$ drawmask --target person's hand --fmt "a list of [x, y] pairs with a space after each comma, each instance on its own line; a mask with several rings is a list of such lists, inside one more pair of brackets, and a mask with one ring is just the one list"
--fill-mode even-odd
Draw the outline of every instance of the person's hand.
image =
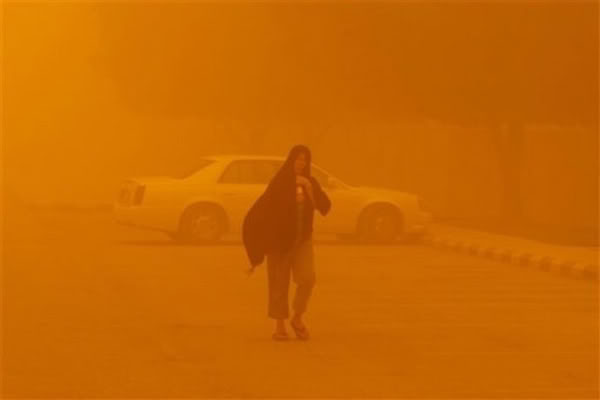
[[304, 185], [307, 189], [311, 189], [312, 188], [312, 184], [310, 180], [304, 176], [300, 175], [297, 175], [296, 178], [296, 183], [299, 184]]
[[256, 267], [257, 266], [251, 265], [249, 269], [246, 270], [246, 273], [248, 277], [252, 275]]

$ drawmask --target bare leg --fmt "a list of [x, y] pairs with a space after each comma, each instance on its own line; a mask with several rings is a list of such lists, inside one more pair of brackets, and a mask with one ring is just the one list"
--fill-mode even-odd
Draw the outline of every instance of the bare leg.
[[290, 323], [296, 334], [299, 339], [305, 340], [309, 338], [309, 333], [306, 327], [302, 321], [302, 313], [296, 313], [292, 318], [290, 322]]
[[279, 333], [286, 333], [285, 323], [285, 319], [276, 319], [276, 327], [275, 331]]
[[294, 314], [290, 322], [294, 325], [298, 327], [304, 327], [304, 322], [303, 324], [302, 317], [303, 313], [298, 313]]

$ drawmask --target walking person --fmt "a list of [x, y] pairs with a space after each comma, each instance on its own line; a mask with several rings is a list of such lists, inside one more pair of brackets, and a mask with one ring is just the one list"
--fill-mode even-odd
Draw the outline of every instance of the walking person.
[[291, 149], [285, 162], [269, 183], [265, 191], [250, 208], [244, 219], [242, 233], [244, 245], [251, 265], [249, 271], [250, 275], [266, 258], [268, 282], [268, 316], [276, 320], [275, 331], [272, 336], [275, 340], [289, 340], [284, 321], [289, 318], [288, 294], [291, 276], [297, 285], [292, 306], [294, 313], [289, 322], [298, 339], [309, 339], [309, 332], [303, 320], [304, 315], [316, 281], [312, 233], [314, 210], [318, 210], [324, 217], [331, 209], [331, 201], [318, 182], [311, 174], [311, 152], [305, 145], [296, 145]]

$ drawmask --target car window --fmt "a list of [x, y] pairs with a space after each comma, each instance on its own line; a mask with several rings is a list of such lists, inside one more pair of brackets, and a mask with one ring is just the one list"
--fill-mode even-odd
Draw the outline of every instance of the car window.
[[239, 160], [231, 162], [219, 180], [220, 183], [239, 184], [268, 184], [277, 171], [281, 163], [279, 163], [268, 160]]
[[238, 170], [239, 172], [238, 164], [237, 162], [233, 162], [229, 164], [229, 165], [221, 176], [219, 180], [220, 183], [238, 183], [239, 181], [239, 175]]
[[255, 183], [262, 184], [268, 184], [273, 177], [281, 166], [281, 162], [274, 161], [268, 160], [263, 161], [255, 161], [254, 163]]
[[248, 161], [232, 161], [221, 177], [220, 183], [241, 184], [245, 184], [252, 183], [253, 178], [252, 167], [251, 163]]

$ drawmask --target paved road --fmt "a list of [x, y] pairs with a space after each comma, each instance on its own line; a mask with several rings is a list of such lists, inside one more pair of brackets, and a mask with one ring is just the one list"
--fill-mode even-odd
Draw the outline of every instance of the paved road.
[[51, 398], [86, 397], [124, 398], [143, 397], [344, 397], [479, 398], [598, 398], [598, 284], [444, 252], [422, 246], [354, 246], [323, 242], [316, 245], [317, 282], [307, 321], [314, 337], [310, 342], [273, 342], [270, 338], [273, 322], [266, 317], [266, 277], [263, 265], [249, 279], [243, 272], [247, 265], [242, 246], [235, 242], [209, 247], [174, 246], [156, 234], [116, 228], [98, 216], [45, 216], [26, 221], [7, 217], [3, 254], [3, 397]]

